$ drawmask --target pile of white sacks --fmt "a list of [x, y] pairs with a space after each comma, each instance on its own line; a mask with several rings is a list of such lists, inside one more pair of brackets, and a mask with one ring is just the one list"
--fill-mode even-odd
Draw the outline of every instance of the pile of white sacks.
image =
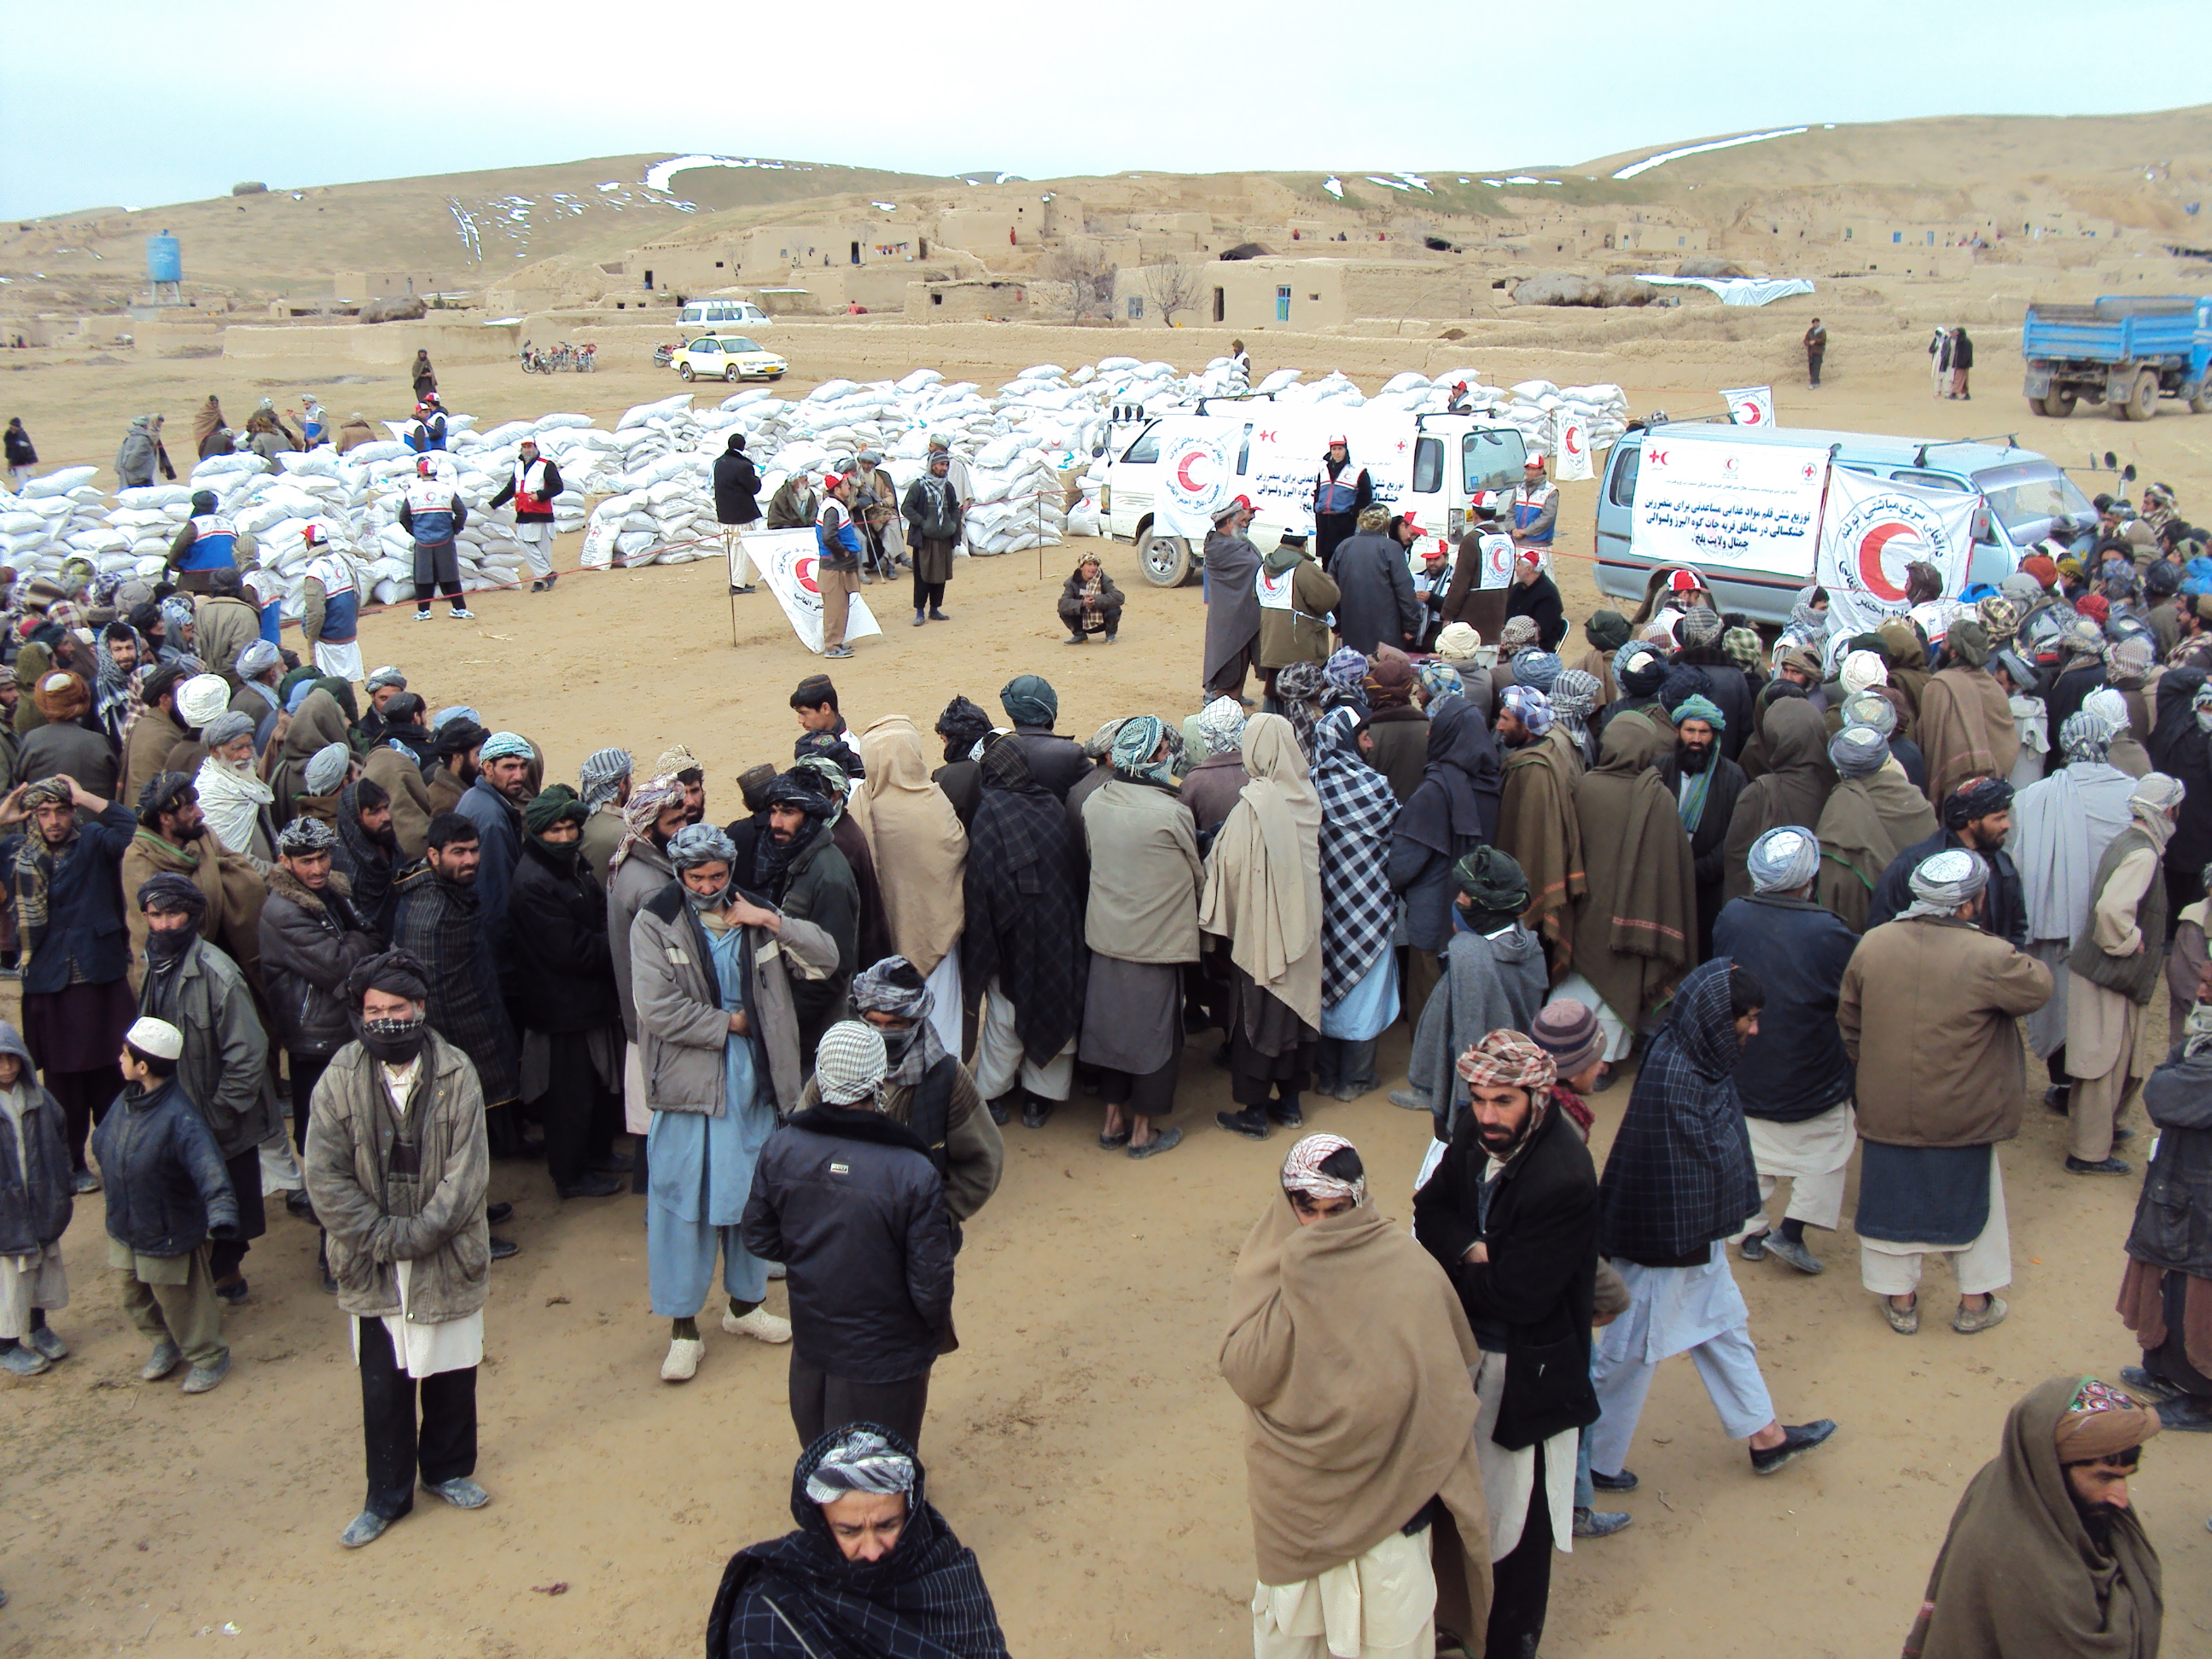
[[[675, 563], [720, 556], [712, 494], [712, 465], [737, 431], [763, 476], [763, 502], [795, 470], [819, 473], [876, 448], [900, 491], [923, 471], [929, 438], [941, 435], [969, 467], [976, 504], [967, 517], [966, 552], [990, 556], [1102, 533], [1096, 506], [1103, 466], [1068, 486], [1066, 476], [1109, 439], [1110, 411], [1139, 404], [1153, 417], [1235, 389], [1225, 358], [1185, 375], [1167, 363], [1120, 356], [1069, 371], [1052, 363], [1030, 367], [993, 394], [923, 368], [896, 381], [831, 380], [795, 401], [753, 387], [701, 410], [689, 392], [629, 409], [609, 432], [582, 414], [558, 412], [478, 432], [467, 415], [449, 418], [449, 453], [471, 516], [458, 548], [465, 590], [513, 584], [526, 568], [509, 508], [489, 509], [527, 436], [559, 467], [565, 487], [554, 503], [558, 532], [585, 531], [584, 565]], [[252, 536], [295, 617], [310, 524], [356, 562], [364, 592], [386, 605], [412, 592], [411, 540], [397, 521], [416, 459], [396, 437], [337, 456], [329, 449], [279, 455], [274, 466], [248, 453], [203, 460], [187, 482], [104, 494], [91, 486], [96, 468], [72, 467], [27, 481], [17, 495], [0, 492], [0, 558], [22, 574], [55, 574], [73, 557], [100, 571], [155, 578], [196, 489], [214, 491], [220, 512]], [[1370, 398], [1338, 372], [1310, 382], [1286, 368], [1251, 388], [1281, 403], [1442, 411], [1456, 381], [1468, 383], [1471, 407], [1548, 447], [1562, 418], [1581, 419], [1599, 451], [1620, 437], [1628, 416], [1618, 386], [1559, 387], [1539, 380], [1503, 389], [1482, 385], [1472, 368], [1430, 378], [1401, 373]]]

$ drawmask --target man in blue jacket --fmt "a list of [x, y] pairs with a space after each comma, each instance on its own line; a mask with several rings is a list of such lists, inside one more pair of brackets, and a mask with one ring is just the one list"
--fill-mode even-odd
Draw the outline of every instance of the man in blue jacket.
[[[1714, 927], [1714, 951], [1747, 970], [1765, 986], [1768, 999], [1757, 1032], [1746, 1044], [1735, 1074], [1758, 1179], [1761, 1212], [1751, 1218], [1739, 1248], [1748, 1261], [1771, 1255], [1806, 1274], [1825, 1270], [1802, 1240], [1806, 1224], [1832, 1231], [1838, 1224], [1847, 1170], [1856, 1143], [1853, 1067], [1835, 1018], [1842, 978], [1859, 939], [1847, 924], [1812, 898], [1820, 859], [1820, 843], [1808, 829], [1784, 825], [1767, 831], [1753, 844], [1747, 860], [1753, 892], [1725, 905]], [[1791, 1180], [1791, 1198], [1778, 1233], [1765, 1212], [1780, 1178]]]
[[849, 658], [854, 653], [844, 641], [849, 605], [859, 586], [862, 540], [850, 509], [854, 493], [850, 476], [832, 472], [823, 477], [826, 496], [815, 525], [817, 546], [817, 583], [823, 606], [823, 657], [833, 659]]

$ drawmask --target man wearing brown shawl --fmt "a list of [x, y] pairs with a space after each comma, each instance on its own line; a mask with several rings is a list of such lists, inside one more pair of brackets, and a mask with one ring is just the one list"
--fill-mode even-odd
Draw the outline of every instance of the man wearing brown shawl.
[[1828, 754], [1839, 778], [1821, 813], [1815, 830], [1821, 851], [1816, 898], [1856, 933], [1865, 931], [1870, 898], [1881, 877], [1904, 848], [1936, 833], [1936, 820], [1923, 795], [1911, 786], [1891, 756], [1887, 738], [1872, 727], [1847, 725], [1828, 744]]
[[1218, 833], [1206, 860], [1198, 924], [1216, 952], [1224, 945], [1230, 959], [1227, 1049], [1235, 1112], [1216, 1114], [1221, 1127], [1254, 1139], [1266, 1139], [1271, 1119], [1292, 1128], [1303, 1123], [1299, 1096], [1310, 1080], [1322, 1009], [1322, 896], [1318, 847], [1322, 808], [1288, 720], [1259, 713], [1245, 725], [1241, 745], [1249, 781]]
[[1427, 1659], [1436, 1650], [1439, 1616], [1467, 1638], [1485, 1626], [1489, 1605], [1488, 1523], [1474, 1435], [1479, 1405], [1470, 1376], [1481, 1355], [1449, 1279], [1408, 1231], [1373, 1206], [1358, 1152], [1336, 1136], [1312, 1135], [1297, 1143], [1238, 1255], [1220, 1373], [1249, 1409], [1246, 1459], [1258, 1578], [1252, 1605], [1255, 1659], [1322, 1659], [1332, 1652], [1377, 1659]]
[[1768, 770], [1752, 780], [1737, 799], [1727, 840], [1724, 900], [1745, 896], [1752, 889], [1746, 866], [1750, 846], [1769, 830], [1789, 825], [1809, 829], [1819, 823], [1836, 775], [1826, 753], [1826, 735], [1822, 714], [1803, 698], [1784, 697], [1770, 703], [1760, 719], [1760, 733], [1765, 740]]
[[1893, 617], [1878, 629], [1890, 685], [1904, 696], [1916, 726], [1921, 714], [1923, 693], [1930, 678], [1926, 646], [1911, 624], [1901, 618]]
[[1401, 807], [1407, 802], [1425, 775], [1427, 755], [1428, 718], [1425, 711], [1413, 703], [1417, 678], [1410, 659], [1387, 646], [1378, 653], [1363, 684], [1370, 709], [1367, 732], [1370, 763], [1387, 778]]
[[2113, 1387], [2092, 1377], [2056, 1377], [2031, 1390], [2008, 1414], [1999, 1455], [1977, 1474], [1956, 1510], [1904, 1650], [1905, 1659], [1992, 1659], [2015, 1655], [2063, 1659], [2154, 1659], [2159, 1651], [2163, 1607], [2160, 1561], [2128, 1498], [2127, 1481], [2138, 1467], [2142, 1445], [2160, 1428], [2159, 1419]]
[[[122, 890], [132, 894], [155, 875], [175, 872], [195, 883], [206, 899], [206, 908], [197, 921], [201, 937], [228, 956], [244, 973], [257, 998], [261, 994], [260, 915], [268, 893], [267, 882], [246, 856], [228, 851], [207, 828], [192, 778], [182, 773], [162, 773], [143, 791], [137, 807], [137, 829], [120, 862]], [[144, 913], [134, 905], [125, 908], [131, 939], [133, 985], [141, 978], [149, 926]]]
[[1510, 751], [1504, 765], [1497, 845], [1515, 860], [1528, 880], [1532, 898], [1522, 922], [1544, 941], [1554, 984], [1569, 971], [1574, 958], [1574, 908], [1589, 890], [1573, 788], [1580, 769], [1571, 739], [1554, 726], [1546, 697], [1528, 687], [1514, 686], [1501, 693], [1496, 733]]
[[1574, 908], [1573, 973], [1589, 984], [1618, 1024], [1633, 1032], [1692, 965], [1697, 933], [1693, 860], [1675, 799], [1650, 763], [1670, 747], [1654, 723], [1632, 715], [1607, 726], [1598, 768], [1574, 785], [1574, 805], [1587, 874], [1587, 893]]
[[884, 924], [891, 950], [926, 977], [933, 997], [933, 1023], [945, 1049], [961, 1052], [963, 994], [958, 942], [964, 921], [964, 878], [969, 838], [943, 789], [931, 780], [920, 732], [905, 716], [891, 716], [873, 723], [860, 738], [865, 777], [853, 800], [853, 814], [866, 837], [880, 884]]
[[1976, 776], [2009, 777], [2018, 754], [2018, 733], [2008, 695], [1985, 667], [1991, 653], [1979, 623], [1963, 619], [1952, 627], [1946, 643], [1953, 661], [1930, 678], [1919, 696], [1917, 730], [1928, 769], [1928, 799], [1938, 804], [1961, 782]]

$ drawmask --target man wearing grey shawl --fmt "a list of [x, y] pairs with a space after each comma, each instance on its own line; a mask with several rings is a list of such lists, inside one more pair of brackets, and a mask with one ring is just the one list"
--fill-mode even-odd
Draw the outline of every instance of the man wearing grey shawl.
[[2066, 1045], [2069, 988], [2065, 963], [2075, 938], [2088, 924], [2094, 876], [2111, 841], [2130, 823], [2129, 799], [2135, 779], [2110, 763], [2110, 746], [2118, 730], [2112, 721], [2085, 706], [2061, 726], [2060, 746], [2064, 763], [2050, 776], [2019, 792], [2013, 804], [2012, 852], [2021, 878], [2027, 906], [2029, 952], [2052, 971], [2056, 988], [2051, 1000], [2027, 1018], [2027, 1041], [2051, 1073], [2046, 1104], [2064, 1112], [2070, 1103]]
[[1595, 767], [1598, 759], [1595, 738], [1587, 723], [1590, 713], [1603, 699], [1603, 686], [1595, 676], [1577, 668], [1559, 671], [1547, 691], [1555, 723], [1580, 749], [1585, 769]]
[[2160, 867], [2185, 789], [2179, 781], [2154, 771], [2136, 783], [2126, 805], [2131, 819], [2105, 846], [2090, 883], [2088, 908], [2067, 960], [2068, 995], [2067, 1044], [2070, 1090], [2071, 1144], [2065, 1167], [2072, 1173], [2128, 1174], [2129, 1164], [2111, 1155], [2117, 1120], [2141, 1081], [2134, 1069], [2145, 1012], [2159, 982], [2166, 930], [2167, 894]]
[[1991, 878], [1989, 861], [1965, 848], [1946, 848], [1921, 860], [1910, 876], [1911, 906], [1862, 938], [1843, 975], [1836, 1019], [1856, 1068], [1862, 1171], [1855, 1226], [1860, 1236], [1862, 1280], [1897, 1334], [1916, 1334], [1921, 1317], [1916, 1294], [1925, 1254], [1951, 1255], [1961, 1298], [1952, 1328], [1962, 1334], [1987, 1330], [2005, 1318], [2007, 1304], [1993, 1293], [2009, 1283], [2011, 1261], [1997, 1146], [2019, 1133], [2025, 1071], [2014, 1021], [2049, 1000], [2052, 975], [2043, 964], [1975, 923]]
[[[586, 813], [580, 844], [581, 856], [603, 889], [606, 886], [611, 859], [627, 835], [623, 813], [631, 791], [635, 763], [629, 751], [618, 748], [604, 748], [586, 757], [580, 768], [578, 797]], [[616, 949], [626, 949], [626, 944], [617, 940]]]

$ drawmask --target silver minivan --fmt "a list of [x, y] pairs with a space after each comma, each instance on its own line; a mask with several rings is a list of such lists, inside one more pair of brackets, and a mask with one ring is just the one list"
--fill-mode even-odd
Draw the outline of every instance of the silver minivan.
[[[1640, 605], [1653, 569], [1674, 562], [1638, 553], [1632, 544], [1632, 520], [1642, 457], [1653, 441], [1828, 448], [1836, 467], [1935, 490], [1972, 492], [1982, 497], [1967, 582], [1996, 585], [2048, 535], [2068, 538], [2095, 526], [2094, 507], [2059, 467], [2040, 453], [2002, 442], [1959, 441], [1797, 428], [1750, 428], [1712, 422], [1673, 423], [1629, 433], [1613, 446], [1602, 476], [1595, 520], [1595, 580], [1602, 594]], [[1812, 569], [1771, 571], [1741, 567], [1705, 569], [1721, 607], [1776, 626], [1787, 622], [1798, 591], [1814, 582]]]

